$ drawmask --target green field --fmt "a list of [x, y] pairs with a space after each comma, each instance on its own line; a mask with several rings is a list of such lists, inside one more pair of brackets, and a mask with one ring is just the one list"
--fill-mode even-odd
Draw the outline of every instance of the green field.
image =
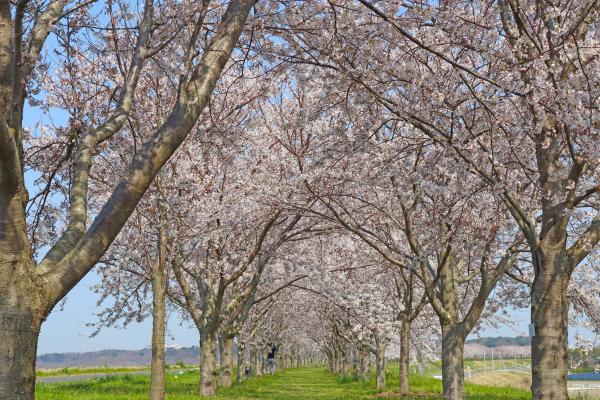
[[[216, 398], [226, 400], [243, 400], [258, 399], [281, 400], [339, 400], [383, 398], [398, 398], [392, 392], [396, 389], [398, 382], [397, 372], [392, 371], [388, 377], [388, 388], [386, 393], [380, 393], [375, 389], [373, 379], [369, 382], [357, 382], [340, 379], [323, 368], [302, 368], [300, 369], [289, 369], [271, 376], [258, 377], [229, 389], [222, 389]], [[77, 399], [104, 400], [146, 399], [148, 395], [148, 387], [149, 377], [126, 375], [117, 377], [101, 378], [88, 381], [48, 384], [38, 384], [36, 392], [37, 400], [73, 400]], [[198, 382], [197, 372], [187, 372], [180, 375], [169, 374], [167, 384], [167, 399], [177, 400], [198, 399], [196, 393]], [[474, 400], [519, 400], [532, 398], [528, 392], [516, 389], [467, 385], [468, 398]], [[414, 395], [403, 399], [426, 400], [440, 399], [441, 381], [429, 377], [413, 376], [411, 382]]]
[[88, 374], [103, 373], [123, 373], [139, 371], [149, 370], [149, 367], [98, 367], [82, 368], [78, 368], [64, 367], [66, 368], [50, 369], [45, 369], [36, 371], [36, 376], [39, 377], [67, 376], [76, 375]]

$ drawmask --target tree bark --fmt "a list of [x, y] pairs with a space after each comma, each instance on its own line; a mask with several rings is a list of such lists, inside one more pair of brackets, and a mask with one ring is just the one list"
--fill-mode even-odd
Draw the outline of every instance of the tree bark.
[[262, 351], [259, 347], [255, 347], [254, 351], [255, 375], [255, 376], [259, 376], [263, 375], [263, 366]]
[[386, 383], [386, 374], [385, 357], [385, 353], [387, 345], [381, 344], [377, 344], [376, 355], [376, 387], [381, 390], [385, 389]]
[[220, 366], [220, 383], [222, 387], [228, 388], [232, 386], [233, 382], [233, 362], [234, 364], [233, 355], [234, 340], [233, 336], [225, 335], [221, 338], [220, 345], [220, 357], [221, 361]]
[[238, 360], [237, 379], [237, 383], [239, 383], [243, 382], [246, 378], [247, 360], [245, 347], [243, 343], [239, 343], [238, 346]]
[[216, 345], [217, 347], [216, 338], [216, 332], [206, 329], [201, 336], [201, 355], [200, 378], [200, 387], [199, 392], [201, 396], [215, 396], [217, 391], [217, 372]]
[[25, 310], [17, 310], [11, 307], [0, 307], [0, 400], [34, 400], [36, 354], [37, 344], [41, 323], [41, 319], [35, 317], [31, 311]]
[[370, 372], [371, 368], [370, 363], [370, 353], [366, 350], [361, 348], [359, 351], [359, 377], [361, 380], [368, 381], [370, 378]]
[[165, 265], [162, 257], [164, 253], [160, 252], [158, 261], [153, 265], [152, 272], [153, 313], [152, 344], [151, 376], [150, 391], [150, 400], [163, 400], [165, 396], [165, 339], [166, 317], [165, 303], [166, 289], [166, 282], [164, 273]]
[[410, 342], [410, 335], [411, 323], [407, 321], [402, 321], [400, 332], [400, 346], [399, 369], [399, 391], [401, 395], [409, 394], [409, 380]]
[[464, 383], [464, 349], [465, 335], [462, 334], [458, 326], [452, 326], [446, 323], [442, 323], [442, 368], [443, 390], [443, 398], [446, 400], [465, 400]]
[[553, 254], [547, 250], [543, 254], [543, 267], [536, 277], [532, 290], [531, 320], [534, 325], [535, 334], [532, 338], [532, 392], [534, 400], [568, 400], [567, 387], [568, 357], [567, 337], [568, 331], [568, 314], [567, 291], [570, 276], [564, 272], [566, 263], [564, 255], [559, 252]]
[[[48, 305], [46, 288], [43, 280], [37, 279], [35, 266], [26, 232], [26, 226], [23, 204], [25, 193], [22, 183], [16, 182], [17, 188], [9, 193], [6, 186], [6, 178], [0, 169], [0, 400], [34, 400], [36, 353], [41, 324], [52, 308]], [[0, 165], [6, 160], [0, 160]]]

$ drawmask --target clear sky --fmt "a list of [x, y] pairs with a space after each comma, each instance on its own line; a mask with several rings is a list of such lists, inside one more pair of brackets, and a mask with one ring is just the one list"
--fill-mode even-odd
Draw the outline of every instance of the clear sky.
[[[150, 345], [151, 341], [151, 318], [141, 323], [131, 323], [126, 330], [114, 328], [104, 330], [98, 335], [92, 338], [88, 337], [94, 330], [85, 324], [93, 321], [93, 315], [101, 310], [96, 305], [99, 296], [89, 289], [98, 281], [97, 275], [92, 271], [70, 292], [62, 310], [57, 306], [42, 327], [37, 354], [43, 354], [59, 352], [81, 352], [108, 349], [140, 349]], [[199, 337], [196, 329], [186, 322], [181, 323], [178, 317], [172, 316], [168, 322], [169, 335], [167, 339], [167, 344], [178, 344], [184, 346], [198, 345]]]

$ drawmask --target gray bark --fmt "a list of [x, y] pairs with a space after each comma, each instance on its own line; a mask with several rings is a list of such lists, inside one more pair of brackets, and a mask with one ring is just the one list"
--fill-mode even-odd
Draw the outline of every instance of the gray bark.
[[370, 379], [371, 372], [370, 353], [362, 347], [359, 351], [359, 358], [358, 375], [359, 379], [366, 381]]
[[239, 383], [243, 382], [246, 378], [246, 370], [248, 366], [246, 354], [245, 346], [241, 341], [238, 345], [238, 360], [237, 379], [237, 383]]
[[385, 389], [386, 383], [386, 375], [385, 356], [385, 352], [388, 344], [377, 344], [377, 347], [375, 355], [376, 357], [376, 387], [381, 390]]
[[255, 376], [262, 376], [263, 374], [263, 356], [262, 351], [259, 347], [255, 347], [254, 350], [254, 370]]
[[221, 386], [227, 388], [232, 386], [233, 382], [233, 367], [234, 361], [233, 357], [234, 337], [226, 335], [221, 338], [220, 345], [220, 382]]
[[459, 326], [451, 326], [448, 324], [442, 324], [442, 369], [443, 391], [443, 396], [445, 400], [465, 400], [464, 383], [464, 364], [463, 360], [464, 354], [464, 346], [465, 336]]
[[153, 306], [152, 348], [151, 371], [150, 394], [150, 400], [163, 400], [165, 396], [165, 340], [166, 318], [166, 306], [165, 302], [166, 294], [165, 263], [164, 256], [165, 256], [166, 246], [164, 234], [161, 232], [159, 259], [152, 267], [152, 284]]
[[409, 372], [410, 350], [410, 335], [411, 323], [407, 321], [402, 321], [400, 332], [400, 345], [399, 368], [399, 390], [401, 395], [407, 394], [409, 391]]
[[19, 310], [13, 307], [0, 307], [0, 400], [26, 400], [34, 398], [36, 352], [41, 320], [34, 316], [32, 312], [25, 309]]
[[216, 349], [217, 343], [215, 331], [203, 330], [200, 344], [201, 352], [200, 379], [200, 385], [199, 392], [201, 396], [215, 396], [217, 391], [217, 364]]
[[548, 250], [544, 254], [544, 267], [536, 277], [532, 288], [531, 315], [531, 320], [535, 327], [535, 334], [532, 338], [532, 391], [534, 399], [563, 400], [568, 399], [567, 388], [568, 356], [567, 338], [568, 330], [568, 314], [567, 291], [569, 277], [563, 270], [565, 263], [564, 252], [557, 252], [553, 254]]

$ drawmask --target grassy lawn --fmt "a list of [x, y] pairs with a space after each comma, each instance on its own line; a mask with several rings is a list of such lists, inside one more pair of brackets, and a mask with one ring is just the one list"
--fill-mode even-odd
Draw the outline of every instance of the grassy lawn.
[[[346, 382], [331, 374], [324, 368], [302, 368], [300, 369], [290, 369], [272, 376], [258, 377], [229, 389], [222, 389], [216, 398], [224, 400], [243, 400], [258, 399], [281, 400], [340, 400], [386, 398], [398, 398], [391, 392], [397, 388], [398, 379], [397, 373], [392, 372], [388, 378], [388, 392], [381, 394], [375, 389], [373, 381], [367, 382]], [[126, 375], [117, 377], [103, 378], [87, 381], [50, 384], [38, 384], [36, 392], [38, 400], [73, 400], [77, 399], [104, 400], [147, 399], [149, 377]], [[198, 381], [197, 372], [187, 372], [180, 375], [169, 374], [167, 384], [167, 399], [177, 400], [198, 399], [196, 393]], [[518, 400], [531, 398], [528, 392], [515, 389], [467, 385], [468, 398], [474, 400]], [[414, 376], [411, 381], [415, 395], [404, 399], [425, 400], [440, 399], [441, 382], [429, 377]]]
[[36, 370], [36, 376], [39, 377], [64, 376], [100, 373], [123, 373], [139, 371], [149, 370], [149, 367], [101, 367], [79, 368], [74, 368], [66, 367], [64, 368]]

